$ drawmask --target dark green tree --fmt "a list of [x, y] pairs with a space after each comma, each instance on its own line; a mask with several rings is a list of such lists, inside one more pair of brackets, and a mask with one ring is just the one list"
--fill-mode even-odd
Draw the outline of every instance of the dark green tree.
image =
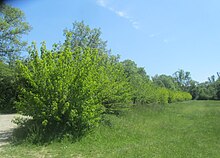
[[185, 72], [185, 71], [181, 69], [177, 71], [173, 74], [173, 76], [175, 80], [178, 84], [181, 90], [186, 91], [188, 91], [188, 89], [190, 86], [190, 81], [192, 80], [190, 72]]
[[17, 98], [17, 84], [15, 78], [15, 60], [19, 58], [20, 52], [24, 50], [26, 45], [28, 43], [22, 40], [22, 35], [27, 34], [30, 30], [31, 29], [30, 25], [26, 22], [25, 23], [25, 18], [24, 14], [20, 9], [11, 7], [11, 6], [5, 4], [1, 4], [0, 7], [0, 110], [2, 110], [5, 112], [15, 112], [14, 104]]
[[1, 4], [0, 9], [0, 60], [1, 60], [10, 64], [8, 65], [12, 65], [17, 58], [19, 57], [19, 53], [23, 50], [24, 50], [26, 45], [27, 45], [27, 42], [22, 40], [22, 35], [26, 34], [31, 30], [31, 26], [25, 21], [25, 16], [23, 12], [20, 9], [16, 8], [10, 6], [5, 4]]
[[151, 94], [153, 94], [151, 82], [148, 75], [147, 74], [143, 67], [138, 67], [136, 63], [134, 61], [130, 60], [124, 60], [123, 62], [122, 60], [122, 65], [123, 65], [126, 76], [131, 87], [132, 99], [133, 104], [140, 103], [145, 103], [149, 101], [151, 97]]
[[211, 83], [214, 83], [216, 81], [215, 76], [215, 75], [210, 76], [212, 77], [208, 77], [208, 81]]
[[219, 74], [217, 71], [217, 76], [213, 75], [210, 77], [208, 77], [208, 81], [202, 83], [198, 85], [199, 97], [199, 99], [211, 99], [213, 100], [220, 99], [220, 81]]
[[216, 92], [217, 99], [220, 100], [220, 81], [217, 81]]
[[155, 85], [166, 88], [173, 90], [178, 90], [178, 85], [175, 84], [177, 83], [175, 83], [173, 78], [171, 77], [173, 76], [161, 75], [154, 75], [156, 76], [152, 77], [152, 80]]
[[15, 102], [17, 98], [17, 85], [15, 77], [15, 70], [9, 67], [9, 65], [4, 63], [0, 61], [0, 111], [6, 113], [10, 113], [15, 112]]
[[190, 86], [188, 88], [188, 92], [192, 95], [192, 99], [196, 100], [197, 99], [199, 98], [199, 82], [192, 80], [190, 82]]

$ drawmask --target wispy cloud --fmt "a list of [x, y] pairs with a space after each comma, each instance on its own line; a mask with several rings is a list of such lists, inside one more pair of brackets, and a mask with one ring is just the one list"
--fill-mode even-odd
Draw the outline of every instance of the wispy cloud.
[[163, 33], [157, 32], [159, 33], [155, 33], [147, 34], [148, 38], [159, 40], [161, 43], [165, 44], [169, 44], [169, 43], [177, 41], [176, 40], [176, 38], [172, 36], [168, 35], [167, 35]]
[[161, 34], [159, 33], [151, 33], [153, 34], [149, 34], [148, 37], [153, 38], [159, 37]]
[[133, 18], [134, 17], [129, 16], [127, 12], [120, 10], [118, 10], [114, 8], [109, 5], [109, 1], [107, 0], [96, 0], [96, 1], [98, 5], [107, 9], [114, 13], [118, 16], [123, 18], [129, 21], [129, 22], [132, 26], [133, 28], [138, 29], [140, 28], [139, 24], [140, 23]]
[[163, 43], [166, 44], [173, 42], [175, 42], [177, 39], [174, 37], [168, 37], [163, 39]]
[[163, 43], [167, 44], [167, 43], [171, 42], [167, 39], [163, 39]]
[[106, 7], [107, 5], [107, 0], [97, 0], [97, 2], [96, 0], [97, 4], [103, 7]]
[[121, 17], [128, 18], [128, 17], [125, 12], [121, 11], [112, 10], [117, 14], [117, 15]]

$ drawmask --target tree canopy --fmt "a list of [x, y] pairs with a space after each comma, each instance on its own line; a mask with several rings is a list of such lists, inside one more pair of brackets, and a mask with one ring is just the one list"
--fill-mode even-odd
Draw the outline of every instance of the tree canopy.
[[179, 90], [178, 86], [175, 82], [173, 77], [172, 76], [162, 75], [154, 75], [156, 76], [152, 77], [152, 79], [155, 85], [166, 88], [173, 90]]
[[11, 7], [11, 6], [5, 4], [1, 4], [0, 9], [0, 60], [1, 60], [10, 64], [11, 65], [15, 59], [17, 59], [20, 52], [24, 49], [27, 44], [27, 42], [22, 40], [22, 35], [26, 34], [31, 30], [31, 26], [25, 21], [25, 16], [23, 12], [20, 9]]
[[101, 30], [97, 28], [92, 29], [82, 21], [83, 22], [75, 22], [73, 23], [73, 27], [70, 29], [65, 29], [64, 32], [64, 36], [71, 36], [70, 38], [70, 42], [71, 50], [73, 50], [78, 47], [84, 47], [96, 48], [100, 52], [104, 52], [106, 53], [110, 51], [108, 50], [107, 49], [107, 41], [102, 40], [101, 37]]

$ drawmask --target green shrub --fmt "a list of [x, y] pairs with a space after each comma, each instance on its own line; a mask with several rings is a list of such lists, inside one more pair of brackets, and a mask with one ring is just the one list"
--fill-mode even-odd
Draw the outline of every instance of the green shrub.
[[179, 102], [183, 101], [192, 100], [192, 98], [191, 94], [187, 92], [175, 91], [169, 90], [169, 95], [168, 102], [170, 103]]
[[15, 102], [17, 98], [17, 84], [15, 78], [15, 74], [14, 69], [9, 67], [10, 66], [2, 62], [0, 62], [0, 111], [6, 113], [12, 113], [16, 111], [15, 108]]
[[[34, 127], [37, 127], [39, 135], [45, 135], [49, 132], [55, 132], [62, 136], [66, 134], [77, 135], [77, 136], [83, 134], [90, 129], [98, 125], [101, 119], [103, 112], [107, 109], [104, 105], [108, 102], [125, 102], [129, 95], [125, 92], [129, 91], [126, 86], [128, 84], [121, 73], [120, 66], [107, 60], [105, 55], [100, 54], [96, 49], [84, 48], [77, 48], [73, 53], [67, 47], [64, 51], [55, 52], [47, 51], [44, 44], [41, 49], [41, 56], [39, 57], [36, 47], [30, 50], [30, 57], [27, 63], [18, 62], [18, 67], [20, 87], [20, 93], [19, 100], [17, 103], [17, 109], [24, 115], [30, 116], [34, 119], [31, 120]], [[104, 64], [102, 60], [110, 62]]]
[[167, 104], [168, 102], [169, 94], [168, 89], [164, 88], [160, 88], [156, 91], [158, 91], [159, 99], [159, 103], [162, 104]]

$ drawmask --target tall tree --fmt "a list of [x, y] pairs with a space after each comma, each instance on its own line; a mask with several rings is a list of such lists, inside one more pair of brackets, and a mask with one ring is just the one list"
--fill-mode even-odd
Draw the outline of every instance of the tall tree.
[[148, 74], [147, 76], [145, 69], [141, 67], [137, 67], [137, 65], [134, 61], [130, 60], [125, 60], [121, 62], [123, 66], [124, 70], [125, 73], [129, 83], [131, 87], [132, 99], [133, 104], [137, 103], [138, 102], [142, 102], [140, 101], [144, 99], [142, 98], [146, 98], [146, 92], [149, 88], [150, 82]]
[[[98, 66], [102, 67], [103, 66], [107, 72], [106, 74], [107, 78], [106, 78], [104, 87], [103, 89], [108, 90], [102, 93], [102, 102], [108, 110], [109, 109], [110, 109], [117, 104], [118, 105], [121, 101], [119, 100], [125, 100], [125, 98], [128, 99], [130, 94], [127, 93], [127, 89], [131, 86], [127, 83], [127, 79], [123, 68], [122, 63], [119, 62], [119, 56], [115, 56], [110, 54], [106, 47], [107, 42], [102, 40], [101, 37], [101, 30], [96, 28], [92, 29], [87, 25], [84, 24], [84, 22], [74, 22], [73, 24], [73, 28], [68, 30], [64, 30], [64, 36], [66, 37], [65, 42], [61, 45], [57, 45], [58, 50], [57, 51], [61, 53], [62, 52], [70, 51], [74, 52], [80, 48], [84, 48], [77, 52], [80, 53], [82, 57], [85, 49], [88, 48], [98, 51], [98, 56], [102, 59]], [[72, 55], [75, 57], [76, 55], [77, 54]], [[124, 89], [124, 91], [121, 90]]]
[[170, 76], [165, 75], [161, 74], [163, 75], [156, 75], [153, 77], [152, 78], [154, 84], [161, 87], [167, 88], [173, 90], [178, 90], [178, 87], [174, 81], [174, 79]]
[[218, 82], [217, 80], [216, 93], [217, 99], [220, 100], [220, 79]]
[[185, 71], [181, 69], [177, 71], [173, 74], [175, 80], [179, 85], [182, 90], [184, 91], [188, 91], [188, 89], [190, 86], [191, 76], [190, 72], [185, 72]]
[[27, 44], [27, 42], [22, 40], [22, 35], [26, 34], [31, 30], [31, 26], [25, 21], [25, 16], [23, 12], [20, 9], [12, 7], [6, 4], [1, 4], [0, 9], [0, 60], [8, 63], [11, 65], [16, 58], [18, 58], [20, 52], [24, 49]]
[[99, 52], [105, 52], [105, 53], [109, 52], [106, 47], [107, 41], [102, 40], [100, 36], [101, 36], [101, 30], [96, 28], [92, 29], [82, 21], [83, 22], [74, 22], [73, 25], [72, 29], [65, 29], [64, 32], [65, 37], [70, 36], [72, 37], [67, 37], [71, 40], [70, 41], [66, 40], [71, 43], [67, 43], [65, 41], [64, 45], [68, 45], [70, 44], [71, 48], [72, 52], [73, 51], [78, 47], [82, 47], [84, 48], [88, 47], [91, 48], [95, 48], [99, 50]]
[[212, 77], [208, 77], [208, 81], [211, 83], [214, 83], [216, 81], [215, 76], [215, 75], [210, 76]]

